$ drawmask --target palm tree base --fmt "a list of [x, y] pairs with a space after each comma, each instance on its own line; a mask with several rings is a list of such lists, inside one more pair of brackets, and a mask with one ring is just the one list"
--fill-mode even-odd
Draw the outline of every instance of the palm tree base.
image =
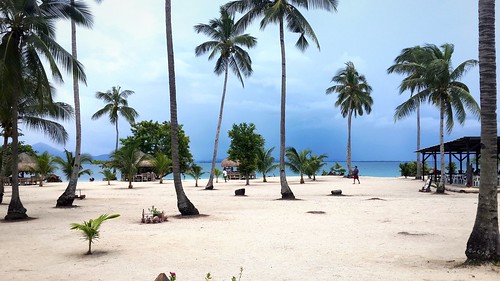
[[4, 192], [0, 193], [0, 205], [3, 201], [3, 197], [4, 193], [2, 193]]
[[28, 218], [27, 214], [26, 213], [27, 210], [23, 206], [20, 200], [18, 199], [12, 199], [9, 205], [7, 215], [5, 216], [5, 220], [22, 220]]
[[[500, 249], [497, 248], [500, 247], [500, 244], [496, 243], [491, 243], [491, 241], [498, 241], [497, 237], [492, 237], [488, 238], [484, 237], [489, 235], [483, 232], [489, 232], [485, 229], [479, 230], [474, 227], [470, 237], [467, 243], [467, 247], [465, 252], [467, 259], [464, 264], [471, 265], [479, 265], [491, 263], [500, 263]], [[493, 231], [489, 231], [490, 236], [498, 235], [498, 232]]]
[[73, 203], [75, 198], [74, 194], [70, 195], [66, 192], [65, 192], [57, 199], [56, 208], [62, 208], [73, 207]]
[[208, 184], [205, 188], [205, 190], [213, 190], [214, 188], [214, 186], [212, 185], [208, 186]]
[[296, 199], [293, 193], [291, 192], [287, 193], [281, 193], [282, 195], [282, 199], [287, 200], [294, 200]]
[[188, 200], [187, 202], [181, 205], [182, 204], [178, 204], [178, 207], [179, 211], [183, 217], [184, 216], [199, 215], [199, 212], [193, 204]]

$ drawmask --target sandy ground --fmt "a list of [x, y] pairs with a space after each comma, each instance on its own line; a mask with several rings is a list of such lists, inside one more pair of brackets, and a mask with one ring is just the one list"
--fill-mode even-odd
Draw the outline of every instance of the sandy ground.
[[[308, 181], [301, 186], [297, 177], [289, 177], [289, 183], [298, 200], [292, 201], [277, 200], [280, 196], [279, 178], [270, 178], [268, 183], [262, 183], [259, 178], [246, 187], [246, 196], [234, 197], [234, 189], [245, 187], [243, 181], [220, 182], [213, 191], [202, 190], [206, 180], [201, 180], [197, 189], [191, 179], [183, 182], [186, 194], [203, 215], [191, 218], [178, 217], [175, 192], [172, 181], [164, 183], [134, 183], [134, 189], [127, 189], [125, 182], [112, 182], [109, 187], [106, 182], [78, 183], [87, 199], [74, 201], [80, 207], [69, 209], [54, 209], [56, 199], [66, 187], [66, 183], [49, 183], [43, 187], [21, 186], [21, 199], [32, 220], [20, 222], [0, 222], [0, 280], [153, 280], [161, 272], [175, 272], [179, 281], [203, 280], [208, 271], [217, 280], [229, 280], [243, 268], [242, 280], [500, 280], [500, 267], [491, 266], [475, 267], [459, 267], [465, 259], [465, 246], [473, 225], [477, 206], [477, 194], [450, 193], [443, 195], [416, 192], [424, 183], [410, 179], [361, 177], [362, 185], [353, 185], [351, 180], [338, 177], [319, 177], [316, 182]], [[70, 223], [95, 218], [104, 213], [119, 213], [122, 217], [107, 221], [101, 226], [101, 238], [93, 245], [94, 255], [86, 255], [87, 245], [78, 231], [70, 230]], [[142, 210], [152, 206], [165, 211], [169, 218], [167, 222], [159, 224], [140, 224]], [[4, 202], [0, 205], [1, 217], [6, 214], [11, 192], [8, 187]], [[345, 196], [329, 196], [332, 189], [342, 189]]]

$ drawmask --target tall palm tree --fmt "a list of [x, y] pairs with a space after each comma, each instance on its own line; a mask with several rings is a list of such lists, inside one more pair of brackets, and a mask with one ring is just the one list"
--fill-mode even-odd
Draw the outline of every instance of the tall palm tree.
[[348, 172], [350, 176], [352, 170], [351, 141], [351, 129], [352, 117], [362, 116], [366, 110], [367, 115], [371, 112], [371, 107], [373, 104], [373, 100], [370, 94], [372, 90], [364, 75], [359, 74], [352, 62], [347, 62], [345, 68], [339, 70], [330, 81], [338, 84], [326, 89], [326, 94], [338, 93], [338, 97], [335, 106], [340, 108], [342, 116], [348, 118], [348, 129], [347, 152], [347, 160]]
[[263, 182], [267, 182], [266, 175], [271, 171], [279, 167], [279, 166], [280, 165], [275, 163], [275, 159], [272, 155], [272, 153], [274, 149], [274, 147], [273, 147], [269, 149], [265, 149], [265, 147], [261, 147], [257, 152], [257, 171], [261, 172], [263, 176]]
[[298, 8], [302, 8], [306, 10], [310, 8], [316, 8], [323, 9], [327, 11], [335, 11], [338, 4], [338, 0], [290, 0], [286, 1], [280, 0], [238, 0], [229, 2], [225, 6], [229, 12], [246, 12], [236, 24], [242, 28], [246, 28], [251, 22], [257, 18], [262, 17], [260, 24], [261, 30], [271, 23], [277, 23], [279, 26], [279, 31], [282, 73], [281, 78], [281, 101], [280, 108], [281, 112], [280, 121], [280, 179], [282, 199], [296, 199], [286, 180], [285, 167], [285, 151], [286, 147], [285, 143], [286, 139], [285, 129], [286, 103], [286, 65], [285, 44], [284, 37], [285, 23], [288, 30], [294, 33], [299, 33], [300, 35], [295, 45], [302, 51], [305, 51], [309, 44], [306, 37], [309, 37], [316, 45], [319, 50], [319, 43], [312, 28], [304, 16], [300, 12]]
[[[55, 22], [59, 19], [73, 19], [78, 24], [91, 25], [91, 17], [86, 6], [79, 2], [72, 4], [66, 1], [48, 0], [42, 2], [35, 0], [6, 0], [0, 2], [0, 22], [4, 32], [1, 34], [0, 49], [1, 86], [0, 93], [2, 99], [10, 105], [12, 115], [11, 120], [18, 120], [19, 98], [31, 88], [29, 84], [25, 82], [25, 77], [30, 76], [37, 85], [34, 96], [41, 97], [50, 87], [46, 71], [41, 58], [48, 60], [52, 77], [58, 82], [64, 81], [58, 65], [62, 66], [78, 80], [85, 81], [85, 75], [81, 66], [76, 59], [64, 50], [55, 40]], [[21, 219], [27, 217], [26, 211], [20, 199], [17, 174], [18, 148], [18, 122], [12, 122], [12, 195], [6, 219]]]
[[479, 0], [479, 60], [480, 82], [481, 124], [481, 178], [475, 223], [471, 234], [468, 240], [466, 250], [467, 262], [472, 263], [480, 263], [496, 261], [500, 261], [500, 238], [498, 222], [497, 168], [497, 157], [498, 153], [497, 140], [497, 121], [496, 106], [497, 102], [496, 63], [495, 20], [495, 0]]
[[194, 27], [196, 32], [205, 34], [213, 40], [202, 43], [194, 49], [197, 56], [210, 52], [209, 60], [218, 56], [214, 71], [218, 75], [224, 73], [224, 82], [217, 128], [216, 131], [213, 157], [209, 180], [205, 189], [213, 189], [213, 182], [219, 138], [226, 92], [229, 68], [235, 74], [244, 88], [242, 73], [246, 77], [250, 76], [252, 72], [251, 64], [252, 62], [249, 55], [241, 46], [248, 48], [252, 48], [256, 45], [257, 39], [247, 34], [243, 34], [243, 29], [237, 29], [234, 23], [234, 16], [228, 14], [226, 10], [221, 7], [220, 12], [220, 18], [210, 20], [208, 24], [199, 24]]
[[312, 151], [308, 149], [306, 149], [302, 151], [298, 151], [293, 147], [289, 147], [286, 151], [286, 156], [288, 160], [286, 163], [289, 168], [295, 173], [299, 173], [300, 177], [300, 184], [304, 184], [305, 182], [303, 176], [307, 171], [308, 160], [308, 156], [310, 155]]
[[[73, 75], [73, 96], [75, 112], [75, 164], [72, 175], [65, 190], [57, 200], [56, 207], [65, 207], [72, 206], [78, 180], [80, 168], [81, 144], [82, 135], [81, 130], [81, 116], [79, 92], [79, 81], [75, 75]], [[74, 20], [71, 20], [71, 43], [72, 55], [76, 60], [78, 56], [77, 48], [76, 25], [79, 23]], [[88, 9], [86, 10], [90, 18], [84, 26], [90, 28], [92, 27], [91, 15]], [[75, 5], [79, 3], [74, 0], [70, 0], [71, 5]], [[95, 0], [95, 2], [99, 3], [103, 0]]]
[[[409, 85], [405, 82], [418, 79], [422, 76], [425, 69], [425, 65], [427, 62], [428, 56], [425, 55], [425, 50], [420, 46], [415, 46], [415, 47], [403, 49], [400, 55], [394, 60], [395, 64], [388, 68], [387, 73], [393, 73], [406, 74], [407, 76], [400, 85], [399, 90], [399, 95], [408, 90], [410, 91], [410, 99], [420, 86], [417, 84]], [[422, 179], [422, 169], [421, 156], [419, 151], [420, 149], [420, 132], [421, 134], [420, 125], [420, 104], [417, 104], [415, 109], [416, 113], [417, 130], [416, 151], [416, 165], [417, 163], [416, 179]], [[395, 121], [399, 120], [397, 117]]]
[[[65, 150], [64, 158], [59, 156], [55, 157], [54, 162], [59, 165], [61, 170], [65, 176], [67, 180], [71, 179], [74, 168], [75, 167], [76, 159], [72, 152]], [[85, 174], [90, 175], [93, 173], [90, 169], [84, 169], [83, 164], [87, 163], [92, 164], [92, 155], [84, 153], [80, 155], [80, 165], [79, 165], [78, 177]]]
[[426, 62], [423, 66], [422, 75], [413, 79], [403, 81], [403, 86], [409, 89], [414, 88], [420, 90], [408, 100], [396, 108], [395, 119], [404, 118], [414, 111], [417, 105], [425, 101], [430, 103], [438, 108], [440, 113], [440, 133], [441, 181], [437, 189], [436, 193], [444, 193], [445, 189], [445, 169], [444, 146], [444, 122], [446, 118], [446, 129], [449, 134], [452, 130], [454, 125], [454, 115], [461, 125], [466, 121], [466, 108], [475, 116], [479, 117], [480, 109], [466, 85], [459, 81], [462, 77], [469, 69], [477, 64], [476, 60], [466, 60], [454, 69], [451, 61], [454, 50], [453, 44], [445, 44], [441, 46], [441, 49], [435, 45], [430, 44], [423, 47], [427, 57]]
[[44, 178], [49, 174], [54, 172], [57, 168], [54, 157], [47, 152], [45, 152], [40, 155], [39, 155], [35, 158], [36, 168], [32, 171], [43, 177], [40, 181], [39, 186], [42, 187], [43, 185]]
[[179, 127], [177, 117], [177, 106], [176, 95], [175, 74], [174, 55], [173, 46], [172, 29], [171, 14], [171, 0], [165, 0], [166, 30], [167, 54], [169, 79], [170, 107], [171, 129], [171, 139], [172, 161], [172, 165], [174, 181], [174, 185], [176, 192], [178, 209], [182, 215], [198, 215], [199, 212], [186, 195], [182, 186], [182, 182], [180, 172], [179, 147], [179, 140], [178, 131]]
[[131, 124], [135, 123], [135, 118], [138, 117], [138, 114], [134, 108], [128, 106], [127, 97], [133, 94], [134, 92], [130, 90], [126, 90], [122, 91], [120, 86], [114, 87], [113, 85], [112, 90], [108, 90], [107, 92], [96, 92], [96, 98], [103, 101], [107, 104], [92, 115], [92, 120], [96, 120], [100, 118], [105, 115], [107, 115], [111, 123], [115, 125], [116, 136], [115, 145], [115, 152], [118, 148], [119, 135], [118, 126], [118, 121], [119, 115], [125, 118], [127, 122]]

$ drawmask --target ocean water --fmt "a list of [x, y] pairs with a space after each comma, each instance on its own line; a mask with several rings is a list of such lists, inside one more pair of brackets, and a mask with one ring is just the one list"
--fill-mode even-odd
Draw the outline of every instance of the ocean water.
[[[352, 166], [357, 165], [360, 172], [360, 176], [387, 177], [400, 177], [399, 164], [408, 161], [352, 161]], [[92, 176], [85, 175], [81, 176], [79, 180], [82, 181], [89, 181], [90, 177], [93, 177], [97, 180], [101, 180], [104, 176], [99, 172], [103, 170], [97, 165], [86, 165], [83, 167], [92, 171]], [[211, 162], [196, 162], [196, 164], [202, 167], [204, 174], [201, 178], [204, 179], [208, 179], [211, 167]], [[331, 161], [332, 162], [325, 162], [328, 164], [321, 169], [330, 172], [330, 167], [334, 166], [336, 161]], [[277, 169], [271, 172], [266, 176], [279, 176], [279, 170]], [[287, 169], [285, 174], [288, 176], [297, 176], [299, 175]], [[337, 161], [341, 165], [347, 170], [347, 164], [344, 162]], [[223, 170], [219, 162], [216, 163], [216, 168]], [[63, 181], [67, 181], [60, 173], [56, 172], [56, 174], [60, 176]], [[167, 179], [172, 179], [172, 174], [170, 174], [165, 177]], [[259, 173], [257, 173], [257, 178], [261, 178], [263, 176]], [[190, 179], [190, 176], [186, 175], [186, 179]], [[321, 175], [320, 171], [319, 175]]]

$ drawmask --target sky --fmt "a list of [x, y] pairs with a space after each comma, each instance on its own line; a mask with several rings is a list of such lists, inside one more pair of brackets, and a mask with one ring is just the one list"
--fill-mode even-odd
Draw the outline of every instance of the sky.
[[[454, 67], [467, 59], [478, 59], [478, 23], [477, 0], [386, 0], [382, 1], [362, 0], [339, 0], [337, 12], [333, 13], [321, 10], [301, 10], [313, 28], [320, 43], [320, 51], [313, 44], [303, 53], [294, 46], [298, 36], [285, 32], [287, 67], [286, 144], [299, 150], [311, 149], [314, 155], [327, 154], [330, 161], [346, 161], [347, 120], [334, 105], [337, 94], [326, 95], [325, 90], [332, 85], [331, 78], [350, 60], [373, 88], [372, 95], [374, 101], [371, 114], [360, 116], [352, 120], [352, 160], [357, 161], [406, 161], [415, 159], [416, 141], [416, 115], [395, 122], [393, 117], [395, 108], [410, 97], [409, 93], [399, 94], [398, 87], [404, 77], [397, 74], [387, 74], [387, 69], [404, 48], [427, 44], [455, 44]], [[128, 98], [129, 105], [139, 111], [138, 121], [150, 120], [162, 122], [170, 119], [165, 34], [164, 1], [105, 0], [100, 4], [87, 0], [94, 16], [93, 29], [78, 28], [78, 59], [84, 64], [88, 83], [79, 87], [82, 117], [82, 151], [94, 155], [110, 153], [115, 147], [115, 128], [106, 117], [94, 122], [90, 117], [105, 104], [94, 97], [97, 91], [105, 92], [115, 86], [136, 92]], [[172, 0], [172, 8], [178, 111], [178, 119], [190, 141], [190, 149], [195, 161], [211, 160], [223, 86], [223, 76], [217, 76], [213, 71], [215, 60], [209, 61], [207, 56], [196, 56], [193, 49], [210, 38], [196, 33], [193, 26], [219, 17], [219, 7], [229, 1], [223, 0]], [[217, 159], [225, 159], [230, 142], [227, 133], [235, 123], [255, 123], [258, 133], [264, 137], [267, 148], [275, 147], [275, 158], [279, 154], [280, 87], [281, 71], [278, 27], [273, 24], [261, 31], [258, 20], [245, 31], [258, 39], [257, 46], [248, 51], [252, 59], [253, 75], [245, 80], [244, 89], [234, 75], [229, 76]], [[439, 144], [439, 114], [435, 107], [425, 104], [421, 109], [421, 148]], [[29, 144], [44, 142], [56, 148], [75, 151], [75, 121], [63, 123], [69, 134], [69, 141], [64, 145], [52, 144], [49, 138], [24, 128], [22, 140]], [[480, 136], [480, 122], [470, 114], [462, 127], [457, 121], [452, 133], [445, 135], [445, 142], [465, 136]], [[460, 80], [466, 84], [479, 104], [479, 67], [474, 67]], [[56, 85], [57, 93], [55, 100], [73, 104], [71, 78], [67, 76], [63, 85]], [[57, 24], [57, 41], [69, 51], [71, 42], [69, 21]], [[130, 135], [130, 125], [121, 117], [119, 123], [120, 139]]]

